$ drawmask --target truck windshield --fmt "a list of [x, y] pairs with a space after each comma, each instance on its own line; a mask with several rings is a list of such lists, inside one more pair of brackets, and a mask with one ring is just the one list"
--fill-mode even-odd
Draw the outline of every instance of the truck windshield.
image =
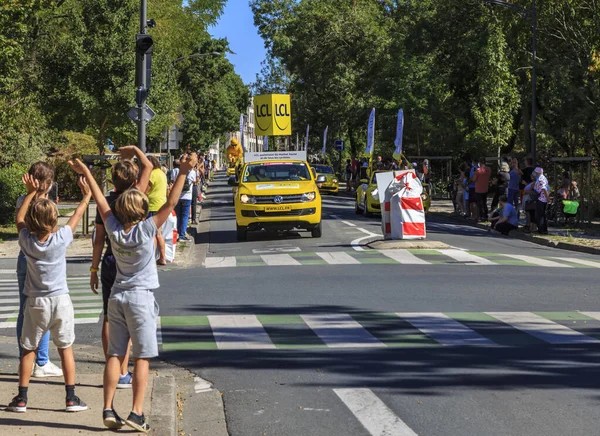
[[310, 180], [310, 173], [306, 165], [302, 163], [257, 163], [255, 164], [249, 164], [246, 168], [243, 177], [243, 182], [281, 181], [295, 181]]
[[333, 174], [334, 172], [332, 167], [328, 166], [318, 165], [314, 165], [313, 167], [317, 173], [324, 174]]

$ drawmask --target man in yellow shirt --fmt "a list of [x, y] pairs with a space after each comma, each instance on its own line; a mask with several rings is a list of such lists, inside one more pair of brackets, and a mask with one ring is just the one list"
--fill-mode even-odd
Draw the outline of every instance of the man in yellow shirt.
[[[147, 195], [149, 204], [148, 208], [149, 212], [148, 217], [150, 217], [158, 212], [162, 206], [167, 202], [167, 194], [168, 184], [166, 175], [161, 168], [160, 161], [154, 156], [148, 156], [149, 159], [153, 166], [153, 169], [151, 173]], [[166, 265], [165, 246], [165, 241], [161, 231], [158, 231], [156, 237], [156, 242], [159, 252], [159, 256], [158, 265]]]

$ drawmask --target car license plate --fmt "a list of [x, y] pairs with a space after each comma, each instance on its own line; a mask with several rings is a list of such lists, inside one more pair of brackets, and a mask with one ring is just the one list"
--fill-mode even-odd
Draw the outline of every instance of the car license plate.
[[278, 206], [265, 206], [265, 212], [285, 212], [290, 211], [292, 210], [291, 206], [287, 206], [282, 205]]

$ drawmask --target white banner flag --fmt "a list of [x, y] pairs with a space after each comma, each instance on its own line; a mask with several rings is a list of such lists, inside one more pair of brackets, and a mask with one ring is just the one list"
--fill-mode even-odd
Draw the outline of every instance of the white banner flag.
[[368, 125], [368, 130], [367, 145], [365, 151], [366, 154], [371, 155], [373, 151], [374, 145], [375, 122], [375, 108], [373, 108], [370, 115]]
[[305, 144], [304, 149], [306, 151], [308, 150], [309, 136], [309, 132], [310, 126], [311, 125], [307, 124], [305, 140]]
[[264, 136], [263, 139], [263, 151], [268, 151], [269, 145], [268, 141], [269, 137], [268, 136]]
[[245, 152], [249, 151], [247, 150], [244, 138], [244, 133], [245, 121], [244, 116], [242, 113], [240, 116], [240, 142], [244, 151]]
[[399, 156], [402, 152], [403, 129], [404, 123], [404, 118], [403, 111], [404, 110], [400, 109], [398, 114], [397, 129], [396, 138], [394, 142], [395, 146], [396, 146], [394, 154], [395, 156]]
[[328, 133], [328, 126], [325, 128], [323, 140], [323, 145], [321, 153], [324, 156], [326, 153], [327, 135]]

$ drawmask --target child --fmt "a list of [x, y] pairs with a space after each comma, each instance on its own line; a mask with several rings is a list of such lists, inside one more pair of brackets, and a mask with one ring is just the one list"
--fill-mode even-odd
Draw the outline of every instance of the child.
[[[147, 219], [148, 211], [148, 199], [144, 193], [136, 189], [129, 189], [122, 194], [116, 202], [114, 215], [87, 167], [79, 160], [70, 163], [76, 172], [84, 175], [89, 182], [98, 210], [102, 217], [113, 248], [117, 264], [117, 273], [108, 306], [110, 337], [109, 335], [108, 358], [104, 375], [104, 402], [103, 419], [105, 426], [111, 429], [120, 429], [126, 424], [139, 431], [148, 432], [150, 428], [143, 413], [145, 391], [149, 370], [149, 359], [158, 356], [158, 348], [156, 334], [156, 320], [159, 309], [152, 290], [159, 289], [159, 284], [155, 256], [154, 239], [158, 230], [165, 222], [178, 201], [188, 173], [193, 169], [197, 162], [197, 156], [193, 153], [190, 157], [184, 155], [180, 163], [180, 170], [167, 201], [154, 216]], [[113, 406], [113, 401], [119, 376], [120, 365], [125, 357], [130, 338], [132, 343], [132, 354], [134, 358], [133, 391], [133, 401], [132, 410], [127, 420], [123, 421], [116, 413]]]
[[[97, 294], [98, 284], [98, 270], [100, 274], [100, 279], [102, 284], [103, 310], [104, 315], [101, 334], [103, 348], [105, 359], [109, 359], [107, 353], [108, 345], [108, 303], [117, 272], [116, 260], [113, 254], [111, 243], [106, 234], [104, 223], [98, 212], [96, 216], [95, 238], [93, 244], [93, 250], [92, 263], [90, 269], [90, 286], [92, 291]], [[132, 187], [145, 192], [148, 185], [153, 166], [141, 150], [135, 146], [128, 146], [119, 148], [119, 153], [122, 160], [116, 163], [112, 169], [112, 181], [116, 189], [110, 193], [106, 200], [113, 211], [115, 203], [122, 193]], [[128, 372], [128, 357], [122, 361], [121, 373], [117, 387], [120, 389], [132, 387], [132, 374]], [[136, 155], [141, 168], [141, 175], [139, 169], [133, 161], [128, 159]], [[106, 241], [107, 248], [102, 258], [102, 253]], [[99, 270], [101, 257], [103, 267]]]
[[78, 184], [83, 194], [83, 199], [65, 227], [57, 229], [58, 213], [55, 204], [47, 199], [39, 199], [31, 203], [40, 187], [40, 182], [28, 174], [24, 174], [23, 181], [27, 187], [27, 195], [17, 214], [16, 223], [19, 234], [19, 244], [27, 260], [27, 275], [25, 285], [25, 294], [27, 298], [24, 314], [24, 321], [21, 342], [23, 353], [20, 363], [18, 395], [14, 397], [6, 410], [16, 412], [25, 412], [28, 400], [28, 387], [36, 352], [42, 337], [50, 330], [55, 344], [60, 354], [66, 387], [66, 412], [74, 412], [86, 410], [88, 406], [75, 395], [75, 365], [72, 347], [75, 338], [74, 329], [74, 311], [66, 281], [66, 249], [73, 239], [73, 233], [86, 209], [91, 197], [89, 187], [83, 178], [79, 179]]
[[[48, 350], [50, 333], [49, 330], [41, 339], [38, 347], [36, 359], [32, 375], [34, 377], [59, 377], [63, 376], [62, 370], [49, 360]], [[27, 269], [27, 264], [25, 256], [22, 250], [19, 253], [17, 263], [17, 271], [19, 298], [19, 311], [17, 321], [17, 339], [19, 350], [19, 359], [22, 355], [21, 340], [21, 334], [23, 326], [26, 297], [24, 291]], [[40, 188], [35, 192], [34, 200], [45, 198], [49, 198], [49, 194], [53, 186], [54, 170], [47, 162], [36, 162], [29, 169], [28, 174], [38, 181]], [[22, 206], [25, 196], [21, 196], [17, 200], [16, 210], [18, 211]]]

